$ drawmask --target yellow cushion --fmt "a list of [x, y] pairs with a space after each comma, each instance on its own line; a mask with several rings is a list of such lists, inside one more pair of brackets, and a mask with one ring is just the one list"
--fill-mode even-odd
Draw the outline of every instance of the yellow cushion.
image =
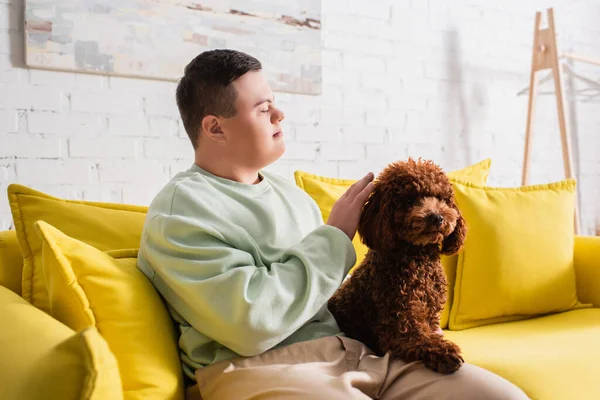
[[4, 286], [17, 294], [21, 295], [21, 280], [23, 264], [23, 259], [18, 242], [15, 230], [9, 230], [7, 231], [0, 231], [0, 286]]
[[600, 309], [575, 310], [553, 315], [525, 320], [478, 327], [461, 331], [446, 331], [445, 336], [459, 345], [463, 350], [465, 361], [480, 366], [509, 380], [525, 391], [531, 399], [557, 400], [574, 399], [600, 399]]
[[92, 400], [123, 399], [122, 387], [116, 360], [104, 340], [93, 326], [77, 333], [30, 304], [8, 289], [0, 287], [0, 320], [2, 324], [0, 331], [0, 399], [31, 399]]
[[[356, 180], [340, 179], [316, 175], [301, 171], [295, 171], [294, 175], [297, 185], [305, 191], [315, 200], [321, 211], [325, 223], [331, 212], [332, 207], [337, 200]], [[488, 177], [491, 163], [491, 159], [486, 159], [462, 169], [448, 172], [448, 176], [454, 179], [460, 179], [464, 181], [469, 181], [481, 185], [485, 185]], [[440, 324], [442, 328], [447, 327], [450, 307], [452, 303], [453, 293], [453, 285], [457, 260], [457, 255], [448, 257], [444, 255], [441, 259], [448, 281], [447, 300], [446, 305], [441, 314]], [[361, 263], [365, 256], [368, 249], [362, 242], [359, 234], [356, 234], [352, 242], [357, 255], [357, 261], [350, 271], [350, 274]]]
[[[347, 190], [357, 180], [340, 179], [312, 174], [302, 171], [295, 171], [294, 174], [297, 186], [302, 189], [314, 199], [320, 209], [324, 223], [328, 220], [330, 214], [334, 204]], [[360, 235], [356, 234], [352, 241], [357, 257], [355, 265], [351, 268], [350, 273], [360, 264], [366, 255], [368, 249], [361, 241]]]
[[94, 325], [106, 340], [118, 361], [126, 399], [183, 399], [183, 374], [179, 357], [175, 327], [162, 300], [150, 282], [136, 267], [137, 249], [103, 252], [83, 242], [70, 237], [43, 221], [34, 224], [43, 241], [43, 271], [48, 289], [50, 314], [76, 331]]
[[569, 179], [561, 182], [513, 188], [497, 188], [477, 186], [466, 182], [454, 182], [456, 202], [469, 227], [469, 231], [463, 249], [459, 254], [453, 301], [450, 314], [449, 328], [455, 330], [464, 329], [486, 324], [521, 319], [537, 315], [568, 310], [581, 305], [578, 301], [573, 260], [574, 230], [575, 180]]
[[452, 179], [459, 179], [463, 181], [471, 182], [478, 185], [485, 185], [487, 182], [491, 165], [491, 159], [487, 158], [476, 163], [460, 169], [447, 172], [447, 175]]
[[41, 240], [34, 231], [33, 224], [39, 220], [45, 221], [71, 236], [102, 250], [139, 247], [140, 237], [148, 207], [103, 203], [89, 202], [59, 199], [21, 185], [13, 184], [8, 187], [9, 202], [23, 257], [22, 294], [23, 298], [44, 311], [48, 311], [48, 297], [41, 269]]

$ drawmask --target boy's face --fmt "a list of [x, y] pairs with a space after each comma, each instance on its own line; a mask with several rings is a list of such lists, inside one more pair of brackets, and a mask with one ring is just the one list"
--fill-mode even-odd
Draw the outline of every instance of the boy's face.
[[226, 145], [234, 160], [239, 161], [240, 165], [246, 168], [260, 169], [276, 161], [285, 151], [282, 128], [280, 123], [284, 118], [284, 113], [274, 106], [274, 95], [264, 75], [259, 71], [250, 71], [232, 83], [237, 91], [235, 106], [237, 113], [234, 117], [220, 120], [220, 125], [226, 140]]

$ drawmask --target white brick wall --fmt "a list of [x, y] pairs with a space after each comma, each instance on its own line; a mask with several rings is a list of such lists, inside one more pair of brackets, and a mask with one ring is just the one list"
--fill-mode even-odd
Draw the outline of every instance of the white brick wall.
[[142, 112], [142, 97], [138, 94], [116, 91], [114, 91], [84, 91], [86, 92], [73, 91], [70, 96], [71, 110], [75, 112], [98, 113], [107, 114], [134, 115]]
[[68, 111], [64, 113], [32, 110], [26, 111], [26, 122], [27, 126], [22, 129], [31, 134], [40, 134], [55, 135], [65, 137], [90, 137], [102, 134], [106, 131], [106, 117], [102, 115], [92, 114], [82, 114]]
[[69, 158], [86, 159], [98, 159], [107, 158], [130, 159], [135, 159], [138, 152], [139, 139], [131, 137], [97, 137], [93, 138], [73, 138], [68, 140]]
[[[516, 94], [528, 85], [534, 12], [554, 5], [561, 49], [600, 57], [600, 4], [594, 0], [556, 0], [550, 5], [542, 0], [492, 2], [481, 0], [374, 0], [366, 3], [352, 0], [322, 0], [323, 93], [320, 97], [276, 93], [277, 101], [287, 114], [285, 125], [288, 150], [282, 159], [268, 168], [290, 178], [296, 169], [331, 176], [358, 178], [370, 170], [377, 172], [391, 161], [413, 155], [432, 158], [449, 170], [489, 157], [494, 160], [489, 184], [506, 186], [520, 184], [527, 98]], [[18, 182], [64, 198], [148, 204], [155, 192], [175, 173], [188, 167], [193, 159], [192, 149], [178, 117], [174, 96], [175, 84], [167, 82], [26, 69], [23, 65], [22, 1], [0, 0], [0, 192], [4, 194], [9, 183]], [[584, 233], [592, 233], [600, 216], [600, 151], [600, 118], [597, 89], [565, 73], [565, 87], [572, 83], [578, 92], [596, 96], [589, 100], [568, 95], [575, 168], [577, 174]], [[563, 179], [563, 170], [554, 96], [544, 95], [538, 98], [531, 181], [535, 183]], [[598, 82], [600, 69], [574, 62], [573, 69], [580, 75]], [[0, 230], [9, 226], [11, 218], [5, 194], [0, 195]], [[543, 92], [553, 91], [551, 81], [541, 86]]]

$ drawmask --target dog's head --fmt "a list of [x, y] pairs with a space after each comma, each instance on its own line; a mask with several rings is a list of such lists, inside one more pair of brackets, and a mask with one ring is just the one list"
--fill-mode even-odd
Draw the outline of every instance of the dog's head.
[[451, 183], [442, 169], [431, 161], [410, 159], [391, 164], [378, 175], [373, 192], [362, 210], [358, 231], [364, 244], [374, 250], [387, 251], [394, 250], [402, 242], [418, 246], [433, 244], [441, 244], [441, 253], [450, 255], [457, 253], [463, 245], [467, 230], [466, 224], [454, 201], [454, 194]]

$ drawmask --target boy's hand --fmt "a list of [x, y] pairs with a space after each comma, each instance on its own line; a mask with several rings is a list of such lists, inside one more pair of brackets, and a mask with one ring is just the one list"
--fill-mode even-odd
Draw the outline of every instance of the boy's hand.
[[374, 187], [373, 181], [374, 177], [373, 173], [369, 173], [360, 180], [354, 183], [336, 202], [333, 207], [327, 222], [327, 225], [333, 226], [343, 231], [352, 240], [356, 233], [362, 208]]

